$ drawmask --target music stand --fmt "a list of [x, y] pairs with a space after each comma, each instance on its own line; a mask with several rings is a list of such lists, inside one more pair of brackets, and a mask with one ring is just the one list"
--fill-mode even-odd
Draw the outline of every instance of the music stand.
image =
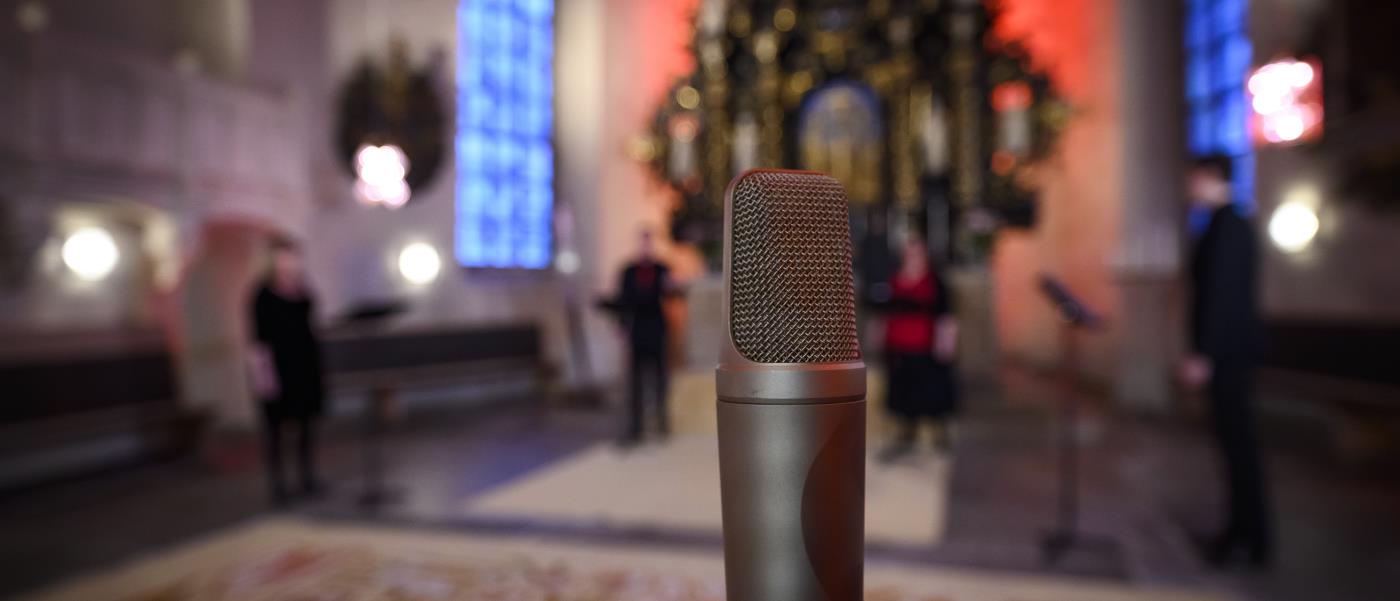
[[1089, 539], [1079, 529], [1079, 461], [1076, 428], [1079, 421], [1080, 405], [1077, 370], [1078, 364], [1077, 332], [1098, 330], [1102, 323], [1101, 318], [1081, 302], [1061, 283], [1053, 276], [1042, 274], [1039, 281], [1041, 291], [1054, 306], [1061, 319], [1059, 335], [1062, 360], [1059, 370], [1060, 398], [1057, 423], [1058, 523], [1040, 542], [1047, 562], [1056, 563], [1073, 548], [1091, 543], [1095, 546], [1114, 546], [1112, 541]]
[[[393, 392], [391, 387], [376, 385], [370, 388], [365, 414], [361, 469], [363, 482], [357, 501], [361, 507], [373, 511], [395, 502], [402, 496], [400, 491], [385, 483], [386, 466], [385, 450], [388, 427], [388, 417], [393, 401]], [[351, 307], [339, 320], [343, 325], [362, 331], [369, 331], [382, 327], [392, 318], [404, 312], [407, 307], [405, 303], [395, 300], [360, 303]]]

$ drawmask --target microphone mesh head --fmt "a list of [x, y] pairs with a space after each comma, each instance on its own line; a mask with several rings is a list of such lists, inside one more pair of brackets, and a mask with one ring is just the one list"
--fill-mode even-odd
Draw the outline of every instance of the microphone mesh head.
[[816, 173], [756, 171], [743, 175], [733, 188], [731, 199], [730, 324], [732, 340], [743, 357], [756, 363], [814, 363], [854, 361], [861, 359], [856, 328], [848, 206], [844, 190], [835, 179]]

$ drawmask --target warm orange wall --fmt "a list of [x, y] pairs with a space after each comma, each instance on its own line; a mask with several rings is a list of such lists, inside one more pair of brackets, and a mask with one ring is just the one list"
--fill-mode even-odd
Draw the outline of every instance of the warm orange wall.
[[[1047, 161], [1037, 229], [1029, 232], [1010, 232], [1000, 236], [991, 265], [996, 293], [997, 328], [1004, 357], [1047, 363], [1055, 356], [1057, 322], [1036, 287], [1035, 278], [1040, 271], [1056, 274], [1087, 303], [1103, 312], [1111, 320], [1117, 312], [1118, 298], [1108, 261], [1119, 240], [1121, 213], [1121, 130], [1118, 119], [1121, 79], [1116, 60], [1118, 28], [1115, 0], [1006, 0], [1005, 24], [999, 24], [997, 32], [1026, 40], [1028, 48], [1076, 111], [1071, 125], [1063, 132], [1056, 155]], [[1088, 337], [1084, 360], [1092, 374], [1107, 380], [1112, 375], [1114, 340], [1112, 334]]]
[[1097, 0], [992, 0], [992, 4], [1001, 11], [992, 28], [993, 34], [1004, 40], [1015, 40], [1025, 46], [1031, 55], [1034, 66], [1048, 73], [1058, 91], [1072, 102], [1081, 103], [1092, 100], [1098, 74], [1094, 68], [1093, 54], [1106, 49], [1095, 41], [1095, 35], [1101, 35], [1100, 23], [1085, 17], [1102, 8], [1104, 3]]
[[[635, 136], [648, 132], [652, 115], [675, 80], [691, 71], [694, 65], [689, 49], [697, 0], [602, 0], [602, 71], [595, 83], [601, 90], [601, 127], [593, 146], [599, 156], [583, 158], [596, 164], [597, 176], [594, 191], [579, 193], [579, 224], [588, 279], [582, 283], [593, 296], [612, 293], [618, 271], [636, 252], [639, 232], [644, 228], [657, 232], [662, 252], [675, 267], [685, 266], [686, 255], [666, 242], [674, 194], [654, 178], [645, 165], [626, 155], [627, 143]], [[620, 366], [621, 346], [617, 328], [606, 319], [593, 319], [590, 326], [590, 343], [594, 346], [596, 370], [602, 374], [616, 373]], [[559, 53], [570, 52], [564, 46]]]
[[652, 0], [645, 2], [610, 0], [606, 3], [606, 22], [603, 132], [597, 251], [595, 286], [606, 288], [613, 285], [612, 275], [635, 250], [638, 231], [645, 226], [665, 232], [674, 196], [655, 180], [646, 166], [626, 155], [627, 142], [634, 136], [647, 132], [654, 111], [676, 79], [692, 71], [694, 63], [689, 47], [693, 34], [693, 19], [698, 0]]

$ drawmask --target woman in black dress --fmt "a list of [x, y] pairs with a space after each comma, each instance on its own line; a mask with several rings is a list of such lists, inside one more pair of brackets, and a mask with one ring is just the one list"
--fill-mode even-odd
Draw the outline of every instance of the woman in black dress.
[[273, 502], [280, 504], [290, 499], [290, 491], [284, 479], [282, 448], [283, 429], [288, 424], [294, 424], [298, 436], [297, 453], [301, 491], [311, 496], [322, 489], [315, 472], [314, 449], [314, 421], [323, 411], [324, 393], [320, 347], [313, 326], [313, 298], [306, 283], [301, 255], [297, 247], [289, 241], [280, 240], [273, 242], [269, 273], [257, 289], [252, 304], [254, 331], [254, 387], [264, 418], [266, 463]]
[[881, 456], [888, 461], [912, 449], [919, 419], [929, 419], [939, 426], [937, 445], [946, 449], [948, 445], [947, 420], [957, 409], [957, 401], [952, 363], [956, 342], [956, 322], [953, 317], [950, 296], [942, 278], [932, 269], [924, 241], [913, 235], [903, 249], [900, 267], [889, 283], [889, 296], [876, 305], [885, 312], [885, 361], [887, 373], [887, 408], [900, 422], [900, 430], [893, 444]]

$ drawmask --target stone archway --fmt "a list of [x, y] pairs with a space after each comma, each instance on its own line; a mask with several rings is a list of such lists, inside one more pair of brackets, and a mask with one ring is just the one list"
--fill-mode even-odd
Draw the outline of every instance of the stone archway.
[[206, 416], [215, 430], [246, 430], [254, 425], [253, 405], [247, 380], [245, 359], [248, 330], [247, 308], [250, 291], [262, 270], [262, 251], [272, 232], [265, 226], [248, 221], [228, 220], [208, 223], [201, 228], [198, 245], [188, 262], [174, 294], [173, 329], [176, 334], [176, 357], [181, 395], [188, 408]]

